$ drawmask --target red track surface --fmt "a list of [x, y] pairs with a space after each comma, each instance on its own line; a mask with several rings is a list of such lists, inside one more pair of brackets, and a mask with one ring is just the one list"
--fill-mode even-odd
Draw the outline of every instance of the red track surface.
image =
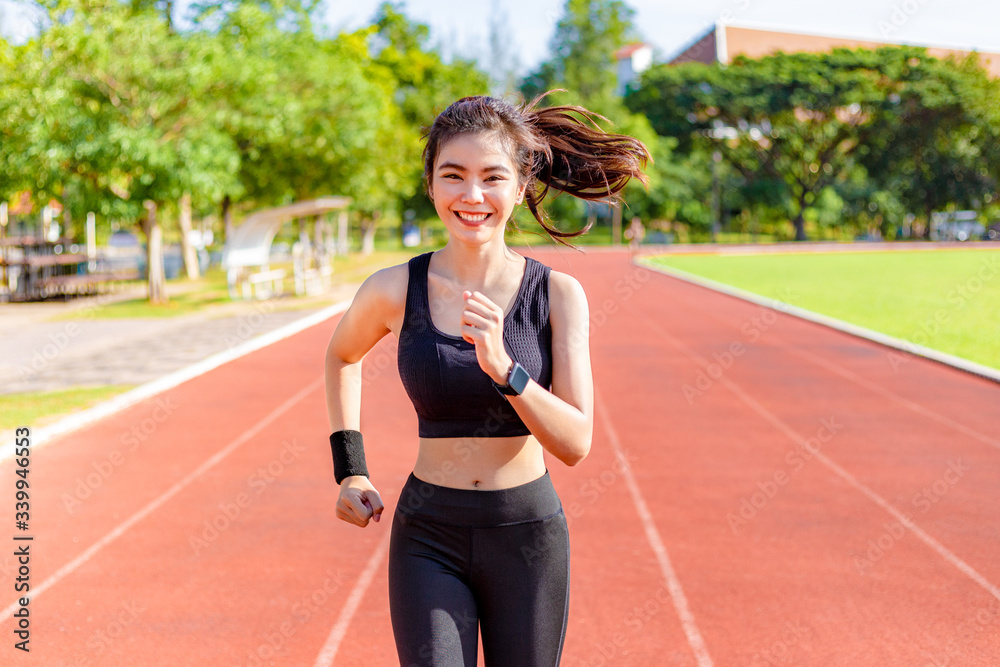
[[[637, 267], [622, 252], [528, 253], [581, 279], [591, 301], [593, 360], [598, 406], [592, 454], [575, 469], [552, 460], [550, 470], [571, 522], [573, 589], [563, 665], [832, 665], [1000, 665], [1000, 426], [997, 385], [918, 358], [894, 365], [882, 347]], [[392, 337], [368, 355], [363, 410], [369, 466], [387, 505], [386, 521], [363, 530], [337, 521], [320, 369], [334, 319], [227, 365], [34, 452], [31, 464], [31, 653], [16, 651], [10, 610], [0, 622], [0, 663], [54, 665], [314, 664], [324, 647], [336, 648], [335, 665], [395, 665], [386, 593], [384, 550], [392, 507], [415, 456], [416, 420], [397, 377]], [[0, 555], [0, 589], [11, 604], [16, 566], [11, 545]], [[13, 537], [14, 462], [6, 461], [0, 475]]]

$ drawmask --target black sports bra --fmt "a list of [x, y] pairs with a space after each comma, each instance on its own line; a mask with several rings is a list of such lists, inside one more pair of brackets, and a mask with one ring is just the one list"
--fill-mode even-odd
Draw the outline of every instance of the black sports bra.
[[[401, 381], [418, 415], [418, 437], [501, 437], [531, 434], [511, 405], [494, 387], [491, 378], [479, 367], [474, 345], [460, 337], [446, 334], [437, 329], [431, 320], [427, 284], [428, 269], [432, 252], [410, 258], [408, 286], [403, 324], [399, 335], [397, 361]], [[514, 304], [503, 320], [503, 335], [506, 350], [510, 357], [522, 365], [536, 382], [548, 389], [551, 383], [551, 328], [549, 319], [548, 281], [551, 268], [527, 256], [524, 273]]]

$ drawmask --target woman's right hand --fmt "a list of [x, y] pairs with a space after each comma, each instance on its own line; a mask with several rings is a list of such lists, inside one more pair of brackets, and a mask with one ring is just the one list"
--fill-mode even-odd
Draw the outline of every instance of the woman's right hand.
[[340, 485], [340, 492], [336, 507], [336, 516], [340, 519], [362, 527], [366, 527], [371, 519], [378, 523], [384, 507], [379, 494], [366, 476], [350, 476], [343, 479]]

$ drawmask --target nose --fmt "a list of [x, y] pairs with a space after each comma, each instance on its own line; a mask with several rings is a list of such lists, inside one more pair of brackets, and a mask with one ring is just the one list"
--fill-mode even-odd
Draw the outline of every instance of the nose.
[[478, 183], [470, 182], [463, 193], [462, 201], [466, 203], [479, 203], [483, 202], [483, 192], [481, 187]]

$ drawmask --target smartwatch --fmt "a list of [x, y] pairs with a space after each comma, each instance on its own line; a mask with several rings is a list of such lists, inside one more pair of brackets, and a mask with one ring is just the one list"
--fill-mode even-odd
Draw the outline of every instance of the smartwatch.
[[494, 380], [493, 384], [500, 393], [506, 396], [521, 395], [525, 389], [530, 379], [530, 375], [516, 360], [508, 371], [506, 385], [499, 385]]

